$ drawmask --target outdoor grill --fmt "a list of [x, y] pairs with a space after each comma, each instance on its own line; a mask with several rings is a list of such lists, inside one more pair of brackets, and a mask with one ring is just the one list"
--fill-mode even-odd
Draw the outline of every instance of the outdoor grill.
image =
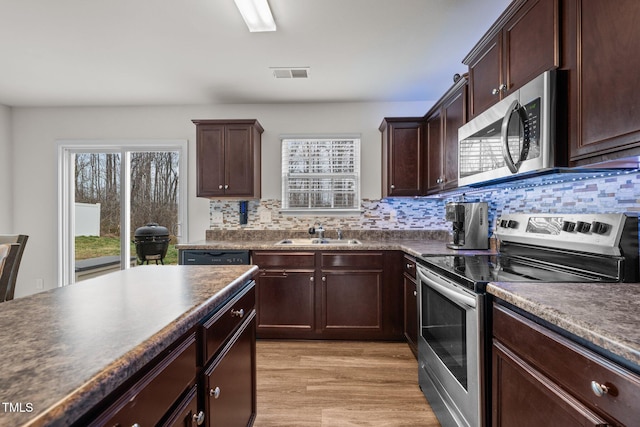
[[170, 239], [169, 232], [167, 228], [156, 223], [149, 223], [144, 226], [136, 229], [134, 235], [134, 241], [136, 248], [136, 254], [141, 264], [147, 263], [148, 264], [150, 260], [164, 264], [163, 260], [166, 255]]

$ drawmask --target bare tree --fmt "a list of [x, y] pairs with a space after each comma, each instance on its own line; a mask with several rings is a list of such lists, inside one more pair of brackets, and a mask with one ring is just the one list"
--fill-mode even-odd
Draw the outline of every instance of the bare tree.
[[[137, 228], [151, 222], [155, 222], [167, 227], [172, 233], [177, 224], [178, 180], [178, 152], [142, 152], [131, 154], [131, 234]], [[94, 203], [101, 203], [101, 235], [120, 235], [120, 209], [121, 187], [120, 183], [121, 159], [119, 154], [86, 153], [76, 155], [75, 186], [75, 197], [77, 202]]]

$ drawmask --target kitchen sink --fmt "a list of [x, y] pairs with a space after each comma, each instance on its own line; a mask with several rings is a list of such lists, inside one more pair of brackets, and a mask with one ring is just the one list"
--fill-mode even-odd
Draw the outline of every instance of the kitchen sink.
[[277, 242], [276, 241], [276, 245], [291, 246], [319, 245], [357, 245], [362, 243], [356, 239], [340, 239], [318, 238], [295, 238], [293, 239], [284, 239]]

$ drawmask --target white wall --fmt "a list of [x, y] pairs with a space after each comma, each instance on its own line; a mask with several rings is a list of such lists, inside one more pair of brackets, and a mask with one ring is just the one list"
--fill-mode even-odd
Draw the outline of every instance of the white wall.
[[12, 207], [12, 163], [11, 126], [10, 118], [12, 110], [8, 107], [0, 105], [0, 234], [13, 234]]
[[[189, 139], [189, 233], [187, 241], [203, 240], [209, 224], [209, 200], [195, 197], [195, 127], [190, 119], [258, 119], [264, 128], [262, 151], [262, 198], [280, 198], [280, 146], [279, 135], [285, 133], [362, 133], [362, 198], [380, 198], [381, 142], [378, 128], [384, 116], [422, 116], [433, 102], [406, 103], [284, 104], [187, 106], [177, 107], [14, 108], [10, 110], [15, 177], [13, 181], [13, 229], [30, 235], [29, 245], [23, 257], [16, 293], [18, 297], [38, 292], [35, 280], [43, 278], [45, 289], [57, 287], [57, 174], [56, 141], [74, 139]], [[7, 148], [2, 143], [2, 110], [0, 110], [0, 156]], [[0, 207], [0, 229], [3, 224], [2, 211]], [[7, 193], [0, 185], [0, 197]]]

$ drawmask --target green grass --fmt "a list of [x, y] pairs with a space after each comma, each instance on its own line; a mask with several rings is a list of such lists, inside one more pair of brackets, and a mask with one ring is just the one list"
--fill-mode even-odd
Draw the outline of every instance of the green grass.
[[[76, 260], [80, 260], [105, 256], [120, 255], [120, 239], [116, 237], [78, 236], [75, 239]], [[165, 258], [164, 259], [164, 264], [178, 264], [178, 252], [174, 244], [170, 244]], [[130, 252], [132, 256], [136, 256], [136, 251], [135, 244], [130, 243]]]

